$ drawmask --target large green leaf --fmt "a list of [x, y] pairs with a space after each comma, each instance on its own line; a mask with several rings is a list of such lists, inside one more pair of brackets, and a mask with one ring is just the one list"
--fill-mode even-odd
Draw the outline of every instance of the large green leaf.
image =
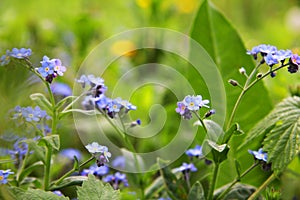
[[250, 143], [255, 140], [262, 141], [263, 145], [264, 145], [263, 149], [268, 153], [268, 162], [272, 162], [272, 167], [277, 173], [285, 169], [285, 168], [293, 159], [300, 151], [300, 98], [296, 96], [285, 99], [274, 108], [274, 110], [255, 126], [249, 133], [245, 141], [242, 146], [248, 145]]
[[[241, 67], [245, 67], [248, 73], [255, 67], [252, 58], [246, 54], [246, 50], [237, 32], [221, 13], [214, 8], [207, 0], [204, 0], [199, 9], [193, 24], [193, 27], [191, 31], [191, 37], [201, 44], [212, 58], [218, 67], [223, 79], [225, 87], [227, 99], [227, 121], [240, 92], [240, 88], [231, 86], [227, 81], [230, 79], [234, 79], [243, 84], [245, 81], [245, 77], [239, 73], [238, 69]], [[269, 112], [271, 108], [269, 97], [267, 91], [261, 82], [259, 83], [247, 93], [238, 109], [234, 119], [234, 121], [239, 123], [244, 131], [249, 130], [255, 123]], [[199, 85], [199, 80], [195, 80], [195, 84]], [[191, 49], [191, 57], [193, 57], [193, 49]]]
[[12, 187], [11, 190], [16, 199], [21, 200], [37, 199], [40, 200], [69, 200], [69, 198], [68, 197], [60, 196], [57, 195], [52, 192], [47, 192], [43, 190], [37, 189], [33, 189], [29, 188], [28, 190], [24, 190], [20, 188], [14, 187]]
[[93, 200], [97, 199], [110, 200], [116, 200], [120, 199], [120, 192], [119, 190], [115, 190], [110, 186], [112, 185], [106, 184], [104, 185], [101, 181], [96, 179], [94, 175], [89, 174], [88, 179], [89, 180], [84, 181], [82, 185], [82, 187], [77, 187], [77, 191], [78, 197], [79, 200]]
[[192, 187], [190, 191], [188, 196], [188, 200], [203, 200], [207, 199], [205, 197], [203, 188], [200, 182], [198, 180]]

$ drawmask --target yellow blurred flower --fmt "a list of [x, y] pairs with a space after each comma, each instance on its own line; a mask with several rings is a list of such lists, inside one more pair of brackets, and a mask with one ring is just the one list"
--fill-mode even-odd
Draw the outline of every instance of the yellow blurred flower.
[[142, 8], [148, 8], [151, 4], [151, 0], [136, 0], [137, 5]]
[[136, 46], [135, 45], [132, 41], [128, 40], [121, 40], [117, 41], [112, 45], [111, 50], [112, 53], [119, 56], [127, 56], [129, 57], [134, 55], [135, 53]]
[[200, 0], [175, 0], [175, 3], [177, 8], [179, 12], [184, 13], [189, 13], [193, 12], [196, 8], [198, 4], [198, 1]]

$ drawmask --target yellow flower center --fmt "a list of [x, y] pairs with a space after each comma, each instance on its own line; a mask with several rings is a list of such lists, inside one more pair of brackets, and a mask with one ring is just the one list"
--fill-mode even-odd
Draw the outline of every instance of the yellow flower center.
[[18, 53], [17, 56], [20, 57], [23, 55], [20, 53]]
[[2, 176], [4, 175], [0, 176], [0, 181], [4, 180], [4, 176]]
[[27, 115], [31, 118], [33, 118], [33, 114], [31, 114]]
[[46, 66], [45, 71], [48, 72], [49, 70], [48, 66], [47, 68]]
[[54, 70], [55, 68], [55, 71], [58, 71], [59, 70], [59, 66], [55, 66]]

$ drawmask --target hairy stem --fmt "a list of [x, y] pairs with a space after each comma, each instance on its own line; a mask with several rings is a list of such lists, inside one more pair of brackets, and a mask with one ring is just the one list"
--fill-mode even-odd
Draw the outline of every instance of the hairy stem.
[[273, 173], [258, 189], [247, 199], [250, 200], [255, 200], [264, 189], [276, 178], [275, 174]]

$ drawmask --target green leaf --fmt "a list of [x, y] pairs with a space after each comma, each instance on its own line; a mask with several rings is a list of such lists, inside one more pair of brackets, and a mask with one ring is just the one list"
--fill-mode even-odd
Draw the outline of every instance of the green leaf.
[[46, 151], [44, 146], [39, 146], [37, 142], [38, 141], [36, 141], [32, 139], [26, 139], [28, 140], [24, 140], [28, 145], [30, 150], [33, 150], [33, 154], [36, 155], [37, 158], [45, 164], [45, 157]]
[[65, 178], [59, 185], [55, 185], [49, 188], [52, 190], [56, 190], [66, 187], [76, 185], [80, 185], [89, 178], [85, 177], [87, 176], [72, 176]]
[[18, 181], [22, 182], [23, 179], [27, 176], [33, 171], [37, 169], [35, 168], [42, 167], [44, 166], [43, 162], [40, 161], [32, 164], [22, 171], [23, 172], [19, 175], [19, 179]]
[[32, 100], [39, 106], [43, 109], [47, 111], [48, 113], [52, 113], [50, 112], [52, 109], [52, 105], [44, 95], [40, 93], [35, 93], [30, 95], [31, 100]]
[[220, 153], [224, 151], [227, 146], [227, 144], [218, 145], [218, 144], [213, 141], [212, 141], [208, 139], [207, 141], [210, 147], [211, 147], [215, 150]]
[[215, 122], [211, 120], [206, 119], [204, 120], [203, 121], [206, 127], [208, 132], [207, 133], [207, 138], [210, 140], [215, 142], [216, 143], [221, 142], [223, 139], [224, 135], [224, 131], [223, 131], [221, 126]]
[[240, 174], [241, 170], [241, 167], [239, 162], [237, 162], [239, 161], [235, 159], [234, 162], [235, 160], [235, 167], [237, 174], [237, 178], [240, 179], [241, 173]]
[[[238, 70], [240, 67], [244, 67], [249, 73], [255, 67], [251, 56], [246, 55], [246, 50], [242, 41], [236, 30], [233, 27], [221, 13], [208, 1], [204, 0], [197, 13], [190, 35], [195, 40], [205, 49], [217, 65], [222, 76], [225, 87], [227, 99], [227, 121], [240, 92], [240, 88], [234, 87], [226, 82], [230, 79], [233, 79], [237, 81], [241, 84], [245, 82], [245, 77], [240, 74]], [[239, 123], [243, 129], [245, 131], [249, 130], [255, 123], [269, 112], [272, 107], [269, 99], [268, 92], [260, 81], [256, 86], [245, 95], [242, 102], [239, 107], [235, 116], [234, 121]], [[199, 85], [199, 79], [195, 80], [192, 77], [188, 80], [195, 85]], [[193, 49], [191, 49], [191, 59], [198, 59], [193, 57]], [[209, 94], [201, 94], [203, 96], [209, 96]]]
[[84, 181], [82, 185], [82, 187], [77, 187], [77, 191], [78, 199], [81, 200], [93, 200], [97, 199], [110, 200], [116, 200], [120, 199], [120, 191], [118, 190], [114, 190], [109, 183], [104, 185], [101, 181], [96, 179], [94, 175], [89, 174], [88, 179], [89, 180]]
[[163, 161], [159, 160], [158, 159], [158, 163], [160, 167], [160, 173], [163, 178], [164, 184], [167, 190], [169, 196], [173, 199], [182, 199], [187, 195], [183, 187], [183, 186], [172, 171], [169, 169], [170, 168], [164, 165], [166, 164], [161, 162]]
[[228, 143], [230, 139], [232, 136], [233, 135], [240, 135], [244, 133], [240, 128], [239, 124], [238, 123], [234, 123], [228, 131], [227, 130], [224, 136], [222, 144], [223, 143]]
[[190, 191], [188, 196], [188, 200], [205, 200], [204, 191], [202, 186], [200, 182], [198, 180], [192, 187]]
[[41, 139], [43, 142], [44, 140], [47, 146], [51, 146], [54, 149], [58, 151], [59, 151], [60, 147], [60, 142], [59, 135], [48, 135], [50, 136], [46, 136]]
[[33, 189], [29, 188], [28, 190], [24, 190], [20, 188], [14, 187], [12, 187], [11, 190], [11, 192], [15, 195], [16, 199], [21, 200], [35, 199], [42, 200], [69, 200], [69, 198], [67, 197], [62, 196], [58, 196], [52, 192], [47, 192], [43, 190], [37, 189]]
[[56, 107], [57, 110], [61, 109], [61, 108], [67, 101], [71, 100], [72, 102], [67, 106], [71, 106], [73, 103], [73, 101], [72, 100], [78, 97], [74, 96], [68, 96], [64, 98], [57, 103], [55, 107]]
[[244, 146], [248, 144], [253, 141], [263, 141], [263, 150], [268, 153], [268, 162], [272, 162], [272, 169], [277, 173], [283, 171], [287, 166], [295, 157], [300, 151], [299, 147], [300, 145], [300, 97], [294, 96], [285, 99], [276, 106], [273, 111], [269, 114], [252, 129], [249, 133], [243, 145]]

